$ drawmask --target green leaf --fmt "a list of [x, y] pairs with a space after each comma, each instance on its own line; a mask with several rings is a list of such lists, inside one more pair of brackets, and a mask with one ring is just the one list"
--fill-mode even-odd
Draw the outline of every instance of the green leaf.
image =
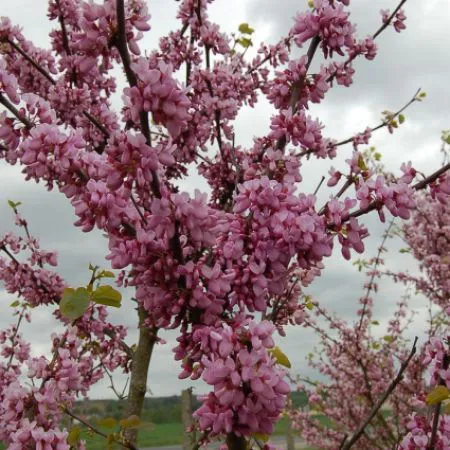
[[118, 307], [118, 309], [121, 305], [122, 296], [120, 292], [108, 285], [98, 287], [92, 294], [91, 297], [94, 302], [108, 306]]
[[403, 114], [399, 114], [398, 119], [399, 119], [399, 123], [401, 124], [405, 122], [405, 116]]
[[305, 305], [308, 310], [312, 310], [314, 308], [314, 304], [310, 295], [306, 295], [304, 299]]
[[427, 395], [426, 399], [426, 403], [429, 405], [433, 405], [437, 404], [450, 397], [450, 392], [449, 390], [446, 386], [440, 385], [436, 387]]
[[403, 248], [399, 250], [399, 253], [410, 253], [410, 249], [408, 248]]
[[270, 435], [268, 434], [258, 433], [254, 433], [253, 432], [252, 437], [259, 441], [265, 443], [269, 441]]
[[291, 368], [291, 364], [286, 354], [277, 346], [276, 346], [269, 350], [269, 352], [275, 359], [277, 363], [288, 368]]
[[111, 417], [107, 417], [97, 421], [97, 424], [102, 427], [104, 427], [110, 429], [116, 427], [118, 423], [117, 420]]
[[130, 417], [120, 420], [120, 425], [124, 428], [132, 429], [137, 428], [139, 428], [141, 424], [140, 418], [136, 415], [131, 415]]
[[81, 430], [79, 426], [74, 426], [69, 433], [68, 437], [67, 438], [67, 443], [71, 446], [77, 446], [80, 440], [81, 436]]
[[15, 209], [23, 203], [19, 201], [20, 202], [15, 202], [11, 200], [8, 200], [8, 205], [13, 209]]
[[382, 338], [388, 343], [392, 343], [394, 339], [393, 336], [387, 335]]
[[378, 349], [380, 348], [380, 344], [377, 342], [373, 342], [372, 344], [372, 348], [374, 349]]
[[111, 271], [103, 270], [101, 272], [96, 275], [97, 280], [98, 279], [103, 278], [115, 278], [115, 274]]
[[93, 266], [90, 262], [89, 264], [89, 269], [90, 271], [94, 271], [98, 268], [97, 266]]
[[20, 305], [20, 301], [18, 300], [13, 301], [10, 305], [12, 307], [16, 307]]
[[365, 162], [362, 156], [359, 156], [358, 161], [358, 166], [361, 170], [366, 171], [367, 169], [366, 163]]
[[246, 34], [251, 35], [255, 30], [248, 25], [248, 23], [243, 23], [241, 24], [240, 24], [238, 29], [242, 34]]
[[377, 152], [375, 154], [374, 152], [374, 157], [376, 161], [380, 161], [382, 157], [381, 153]]
[[448, 144], [450, 144], [450, 134], [445, 138], [445, 142]]
[[88, 290], [83, 287], [75, 289], [71, 288], [67, 288], [63, 290], [63, 295], [60, 302], [60, 311], [63, 316], [69, 319], [74, 320], [82, 316], [88, 307], [90, 302]]
[[444, 414], [448, 415], [449, 413], [450, 415], [450, 403], [446, 403], [444, 407]]
[[247, 48], [253, 45], [251, 39], [243, 37], [243, 38], [238, 39], [236, 42], [242, 46], [242, 47]]
[[373, 325], [379, 325], [380, 324], [378, 320], [374, 320], [370, 323]]

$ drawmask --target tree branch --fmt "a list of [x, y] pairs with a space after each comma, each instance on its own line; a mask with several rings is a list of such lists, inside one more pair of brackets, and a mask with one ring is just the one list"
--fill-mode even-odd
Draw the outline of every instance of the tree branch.
[[[432, 174], [421, 181], [411, 187], [415, 190], [419, 190], [423, 189], [434, 181], [450, 169], [450, 162]], [[345, 217], [343, 217], [342, 222], [344, 222], [353, 217], [358, 217], [363, 215], [373, 210], [378, 209], [381, 205], [380, 201], [375, 200], [370, 203], [367, 207], [360, 209], [349, 214]], [[333, 226], [333, 224], [330, 225]]]
[[0, 92], [0, 104], [1, 104], [6, 108], [22, 123], [29, 129], [33, 128], [34, 125], [25, 115], [21, 114], [19, 110], [6, 98]]
[[370, 293], [373, 288], [374, 281], [380, 261], [381, 254], [384, 248], [384, 246], [390, 234], [390, 232], [395, 222], [395, 217], [390, 222], [388, 227], [385, 231], [382, 241], [378, 249], [377, 255], [375, 259], [375, 264], [373, 268], [372, 267], [372, 272], [371, 277], [367, 286], [363, 301], [364, 301], [359, 324], [358, 327], [358, 331], [360, 331], [362, 326], [368, 300]]
[[[116, 4], [117, 24], [117, 34], [114, 43], [119, 52], [128, 82], [131, 87], [137, 86], [138, 80], [136, 75], [131, 67], [131, 61], [127, 41], [125, 25], [125, 9], [124, 0], [117, 0]], [[150, 131], [148, 113], [142, 110], [139, 115], [140, 119], [140, 125], [141, 131], [145, 138], [147, 145], [151, 146], [151, 135]], [[153, 170], [151, 171], [152, 177], [151, 187], [153, 193], [156, 198], [162, 198], [160, 187], [160, 183], [157, 171]]]
[[414, 341], [412, 349], [407, 359], [403, 362], [395, 379], [391, 383], [387, 389], [382, 396], [374, 406], [368, 417], [366, 419], [359, 427], [347, 443], [342, 446], [342, 450], [349, 450], [359, 439], [362, 435], [364, 433], [365, 429], [375, 416], [377, 415], [378, 411], [388, 398], [391, 393], [393, 392], [397, 385], [401, 382], [403, 374], [417, 350], [416, 346], [418, 338], [416, 337]]
[[[64, 407], [63, 412], [79, 422], [85, 426], [98, 435], [103, 437], [106, 439], [110, 438], [109, 436], [94, 426], [68, 409]], [[118, 444], [125, 448], [132, 450], [140, 450], [137, 446], [132, 443], [120, 442], [122, 441], [118, 440], [113, 436], [113, 441]]]
[[[418, 88], [413, 97], [404, 105], [398, 110], [392, 114], [391, 119], [395, 119], [403, 112], [412, 104], [418, 100], [418, 95], [421, 91], [421, 88]], [[372, 133], [381, 129], [389, 125], [390, 121], [385, 120], [376, 126], [370, 128], [370, 132]], [[337, 147], [353, 142], [354, 136], [347, 138], [340, 141], [333, 145], [331, 143], [330, 146]], [[296, 156], [300, 157], [308, 155], [315, 152], [311, 148], [298, 153]]]
[[401, 0], [397, 7], [395, 9], [386, 22], [382, 24], [382, 25], [373, 35], [372, 39], [376, 39], [391, 23], [397, 13], [406, 2], [408, 0]]
[[[56, 85], [56, 82], [50, 74], [38, 63], [29, 55], [24, 51], [23, 51], [21, 47], [12, 41], [8, 39], [5, 41], [15, 50], [22, 56], [42, 75], [53, 85]], [[106, 138], [110, 135], [109, 131], [92, 116], [89, 112], [84, 110], [83, 113], [88, 120], [98, 129], [99, 129]]]

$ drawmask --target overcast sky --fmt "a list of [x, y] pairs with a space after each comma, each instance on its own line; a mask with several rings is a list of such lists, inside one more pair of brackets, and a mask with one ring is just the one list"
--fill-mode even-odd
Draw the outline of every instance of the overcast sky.
[[[426, 102], [414, 104], [406, 113], [407, 120], [393, 136], [383, 129], [375, 135], [371, 143], [381, 150], [386, 167], [397, 173], [402, 161], [411, 160], [415, 166], [427, 174], [440, 164], [439, 137], [442, 130], [450, 127], [448, 109], [450, 104], [449, 75], [450, 2], [446, 0], [410, 0], [406, 3], [407, 29], [399, 35], [391, 28], [378, 39], [379, 52], [375, 62], [359, 61], [354, 65], [357, 71], [354, 84], [350, 89], [338, 87], [328, 93], [325, 102], [312, 110], [326, 126], [324, 134], [339, 140], [378, 123], [384, 109], [396, 110], [409, 100], [418, 88], [422, 87], [428, 94]], [[61, 273], [71, 285], [76, 286], [86, 282], [88, 263], [106, 266], [107, 241], [98, 232], [84, 233], [72, 226], [75, 218], [70, 204], [57, 192], [49, 193], [40, 185], [24, 181], [17, 166], [12, 168], [0, 162], [0, 234], [13, 228], [12, 212], [7, 206], [7, 199], [23, 202], [22, 213], [28, 219], [32, 232], [41, 239], [42, 248], [58, 250]], [[253, 41], [274, 43], [287, 33], [297, 8], [306, 8], [306, 0], [216, 0], [210, 8], [210, 16], [227, 32], [236, 31], [240, 23], [247, 22], [256, 30]], [[342, 259], [336, 245], [336, 255], [325, 261], [326, 267], [324, 274], [309, 290], [315, 300], [353, 321], [364, 278], [353, 266]], [[173, 361], [171, 349], [174, 345], [176, 332], [162, 333], [169, 343], [157, 347], [151, 365], [148, 385], [155, 396], [178, 394], [183, 387], [194, 385], [198, 393], [204, 391], [202, 384], [176, 380], [180, 367]], [[37, 45], [48, 47], [50, 25], [46, 19], [46, 0], [17, 0], [10, 2], [2, 0], [0, 14], [23, 26], [24, 34]], [[246, 108], [241, 112], [236, 128], [237, 144], [250, 146], [253, 137], [266, 134], [272, 109], [268, 103], [260, 102], [256, 109]], [[170, 0], [149, 0], [152, 30], [146, 35], [144, 48], [151, 49], [168, 30], [179, 28], [174, 19], [177, 3]], [[279, 342], [293, 364], [293, 372], [312, 375], [305, 362], [305, 356], [317, 342], [308, 329], [288, 329], [288, 337]], [[359, 34], [362, 38], [377, 29], [380, 23], [379, 9], [394, 9], [397, 2], [390, 0], [353, 0], [353, 18], [357, 22]], [[33, 323], [22, 330], [32, 343], [35, 354], [49, 351], [49, 333], [58, 329], [58, 325], [43, 308], [33, 312]], [[399, 286], [386, 281], [376, 299], [375, 316], [382, 323], [390, 317], [403, 291]], [[329, 161], [307, 163], [301, 190], [311, 192], [331, 165]], [[401, 243], [391, 242], [391, 250], [387, 258], [389, 267], [396, 270], [418, 271], [415, 262], [408, 256], [398, 254]], [[367, 257], [374, 256], [383, 230], [376, 217], [372, 216], [362, 219], [372, 232], [366, 241]], [[419, 311], [409, 334], [422, 334], [426, 317], [425, 301], [418, 297], [411, 304]], [[114, 321], [136, 327], [136, 316], [126, 299], [120, 311], [111, 311]], [[0, 330], [11, 323], [8, 307], [12, 297], [0, 290], [1, 309]], [[350, 146], [339, 150], [339, 156], [332, 164], [337, 168], [344, 168], [344, 161], [352, 153]], [[111, 397], [106, 381], [90, 393], [93, 398]], [[203, 183], [195, 176], [182, 186], [191, 191]], [[328, 198], [329, 192], [323, 188], [319, 196], [322, 202]], [[312, 67], [313, 72], [322, 62], [319, 54]], [[129, 342], [134, 343], [135, 333], [130, 329]], [[123, 377], [118, 377], [118, 384], [124, 382]]]

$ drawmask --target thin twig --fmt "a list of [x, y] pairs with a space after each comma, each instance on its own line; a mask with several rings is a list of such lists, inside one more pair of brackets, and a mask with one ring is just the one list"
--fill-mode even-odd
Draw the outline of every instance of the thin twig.
[[135, 198], [134, 197], [132, 193], [131, 192], [130, 197], [132, 202], [134, 206], [142, 220], [144, 224], [147, 224], [147, 221], [141, 210], [138, 205]]
[[[61, 11], [61, 9], [60, 0], [56, 0], [56, 4], [57, 4], [59, 10], [58, 19], [60, 24], [62, 35], [62, 39], [63, 47], [65, 51], [68, 56], [71, 56], [72, 54], [70, 47], [68, 35], [64, 17]], [[77, 74], [74, 66], [72, 66], [71, 80], [76, 86], [77, 82]]]
[[125, 448], [132, 450], [139, 450], [138, 447], [131, 443], [126, 443], [116, 439], [113, 435], [108, 435], [97, 428], [85, 420], [68, 409], [64, 407], [63, 412], [79, 422], [84, 425], [92, 431], [100, 436], [105, 437], [103, 438], [108, 439], [112, 436], [113, 441], [118, 444]]
[[[305, 67], [305, 74], [298, 80], [294, 83], [291, 95], [290, 101], [290, 105], [292, 109], [293, 115], [297, 110], [297, 104], [306, 79], [306, 75], [307, 71], [308, 71], [320, 42], [320, 38], [317, 34], [317, 36], [313, 37], [310, 43], [307, 53], [307, 61]], [[278, 140], [276, 146], [277, 150], [283, 150], [286, 144], [287, 140], [286, 135], [282, 135]]]
[[[13, 347], [14, 347], [15, 343], [15, 338], [17, 337], [18, 331], [26, 310], [26, 306], [23, 306], [21, 311], [19, 315], [19, 319], [18, 320], [12, 336], [10, 339]], [[11, 364], [14, 356], [14, 350], [11, 354], [6, 367], [10, 367]]]
[[382, 405], [383, 405], [399, 383], [401, 382], [403, 374], [417, 350], [416, 346], [418, 339], [416, 336], [415, 338], [412, 349], [408, 357], [402, 364], [397, 375], [386, 390], [382, 396], [374, 406], [366, 419], [359, 427], [350, 439], [346, 442], [342, 448], [342, 450], [348, 450], [357, 442], [364, 432], [366, 428], [372, 420], [377, 414]]
[[19, 110], [6, 98], [0, 93], [0, 104], [2, 104], [6, 108], [22, 123], [29, 129], [33, 128], [33, 124], [25, 115], [21, 114]]
[[[413, 189], [417, 191], [425, 188], [425, 187], [433, 182], [450, 169], [450, 163], [448, 163], [423, 180], [419, 182], [412, 186]], [[363, 215], [375, 209], [379, 209], [382, 205], [378, 200], [373, 201], [366, 207], [353, 212], [343, 217], [342, 222], [344, 222], [353, 217], [358, 217]], [[333, 227], [333, 224], [329, 225]]]
[[432, 429], [428, 446], [427, 445], [427, 450], [434, 450], [437, 436], [438, 427], [440, 415], [441, 406], [441, 402], [440, 402], [436, 405], [435, 405], [433, 418]]
[[52, 84], [56, 84], [55, 80], [54, 80], [48, 72], [38, 63], [24, 51], [21, 47], [11, 40], [6, 38], [6, 42], [16, 51], [22, 56], [42, 75]]
[[408, 0], [401, 0], [397, 7], [395, 9], [386, 22], [382, 24], [379, 29], [375, 32], [372, 38], [373, 39], [375, 40], [391, 23], [397, 13], [406, 2]]
[[321, 187], [323, 183], [325, 180], [325, 176], [322, 176], [321, 180], [315, 190], [313, 194], [314, 195], [316, 195]]
[[348, 436], [348, 434], [345, 434], [338, 448], [338, 450], [340, 450], [344, 447], [343, 446], [345, 443]]
[[[413, 97], [405, 104], [399, 109], [390, 116], [391, 121], [396, 118], [403, 112], [412, 104], [418, 100], [418, 95], [421, 91], [421, 88], [418, 88], [415, 93]], [[383, 120], [377, 125], [371, 128], [369, 128], [371, 133], [379, 130], [389, 125], [390, 121], [388, 120]], [[330, 147], [338, 147], [353, 142], [354, 136], [348, 138], [340, 140], [335, 144], [330, 144]], [[315, 152], [313, 149], [308, 149], [303, 151], [296, 154], [296, 156], [300, 157], [308, 155]]]
[[358, 327], [358, 331], [360, 331], [362, 326], [364, 315], [365, 317], [366, 308], [371, 290], [373, 289], [373, 285], [374, 281], [380, 261], [381, 254], [384, 248], [385, 243], [390, 235], [390, 232], [395, 222], [395, 217], [390, 222], [388, 227], [385, 232], [381, 243], [378, 249], [377, 255], [375, 259], [375, 263], [373, 269], [372, 267], [372, 272], [371, 277], [367, 286], [365, 294], [363, 300], [363, 308], [361, 314], [360, 321]]
[[[346, 181], [339, 191], [336, 195], [335, 198], [340, 198], [350, 186], [354, 183], [353, 179], [349, 176], [348, 176]], [[328, 202], [319, 210], [318, 215], [320, 216], [324, 214], [328, 205], [329, 202]]]
[[[53, 85], [56, 85], [56, 82], [52, 76], [37, 62], [29, 55], [18, 45], [14, 42], [7, 38], [6, 42], [10, 45], [21, 55], [42, 75]], [[109, 133], [107, 129], [101, 124], [87, 111], [83, 111], [83, 113], [88, 120], [97, 128], [100, 130], [105, 137], [109, 137]]]
[[[386, 22], [382, 24], [376, 32], [372, 35], [372, 39], [375, 40], [392, 22], [392, 21], [397, 13], [407, 0], [401, 0], [399, 4], [397, 6], [394, 11], [387, 20]], [[358, 53], [355, 53], [346, 60], [343, 66], [345, 69], [358, 55]], [[328, 83], [332, 81], [336, 75], [338, 71], [337, 70], [329, 76], [326, 81]]]
[[119, 400], [124, 400], [126, 397], [126, 395], [124, 395], [125, 390], [128, 383], [128, 377], [127, 379], [127, 383], [126, 381], [125, 387], [122, 391], [122, 394], [119, 393], [116, 389], [114, 383], [113, 377], [112, 375], [107, 368], [103, 363], [101, 363], [101, 367], [102, 367], [104, 371], [107, 375], [110, 380], [110, 387]]
[[[436, 442], [440, 415], [441, 409], [441, 401], [434, 407], [434, 412], [432, 428], [430, 438], [427, 446], [427, 450], [434, 450]], [[446, 354], [443, 359], [442, 368], [443, 372], [447, 370], [450, 364], [450, 357]], [[439, 385], [446, 386], [446, 382], [439, 376]]]

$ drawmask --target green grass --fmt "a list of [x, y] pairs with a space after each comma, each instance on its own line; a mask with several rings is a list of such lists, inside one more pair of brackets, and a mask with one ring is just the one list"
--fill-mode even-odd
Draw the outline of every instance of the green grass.
[[[168, 423], [166, 424], [160, 424], [144, 425], [139, 434], [139, 447], [154, 447], [182, 444], [182, 427], [181, 423]], [[87, 450], [106, 450], [105, 440], [103, 437], [96, 435], [93, 436], [87, 432], [84, 432], [81, 438], [86, 439], [87, 445]], [[115, 449], [124, 448], [119, 445], [115, 445], [113, 448]], [[111, 430], [101, 429], [106, 433], [111, 433]]]
[[[168, 423], [164, 424], [160, 424], [144, 425], [139, 434], [139, 447], [154, 447], [176, 445], [182, 443], [183, 431], [181, 423]], [[103, 437], [96, 435], [92, 435], [85, 431], [82, 434], [82, 438], [86, 440], [87, 444], [87, 450], [106, 450], [105, 440]], [[286, 434], [287, 430], [287, 418], [282, 418], [277, 424], [273, 436], [282, 436]], [[107, 434], [112, 432], [110, 430], [98, 427]], [[4, 445], [0, 443], [0, 450], [4, 450]], [[123, 447], [116, 445], [112, 448], [119, 449]], [[311, 447], [308, 447], [304, 450], [316, 450]]]

